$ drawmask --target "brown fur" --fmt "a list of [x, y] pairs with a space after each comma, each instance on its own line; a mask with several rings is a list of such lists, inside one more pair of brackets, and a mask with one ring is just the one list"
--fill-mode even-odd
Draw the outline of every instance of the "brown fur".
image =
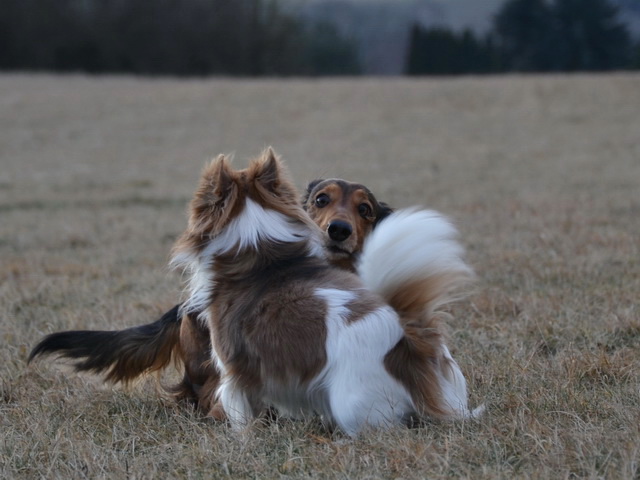
[[[211, 341], [221, 359], [245, 390], [249, 392], [261, 390], [263, 377], [285, 380], [292, 376], [308, 381], [315, 377], [326, 360], [322, 340], [326, 335], [323, 321], [325, 312], [323, 302], [313, 297], [307, 287], [292, 285], [292, 279], [320, 273], [328, 269], [324, 261], [307, 257], [307, 241], [282, 245], [264, 243], [259, 252], [245, 251], [239, 256], [235, 251], [216, 256], [214, 264], [215, 277], [226, 279], [216, 287], [210, 314]], [[232, 171], [224, 157], [220, 157], [203, 171], [201, 183], [191, 204], [191, 216], [188, 229], [178, 241], [174, 250], [178, 253], [200, 251], [203, 247], [203, 239], [214, 238], [228, 223], [248, 197], [313, 229], [317, 228], [300, 207], [292, 184], [284, 174], [273, 152], [269, 150], [260, 161], [253, 162], [247, 170]], [[248, 283], [258, 290], [269, 290], [269, 301], [255, 302], [252, 292], [239, 291], [236, 285]], [[300, 311], [309, 312], [301, 329]], [[223, 189], [226, 193], [223, 199], [219, 194]], [[275, 263], [279, 268], [273, 271], [271, 266]], [[212, 209], [228, 211], [211, 213]], [[289, 360], [293, 357], [299, 360], [294, 363]]]
[[[305, 241], [277, 245], [262, 240], [257, 250], [231, 251], [213, 258], [216, 283], [210, 299], [209, 323], [214, 351], [224, 366], [227, 378], [246, 395], [254, 415], [264, 408], [261, 400], [271, 381], [285, 386], [292, 379], [299, 379], [302, 385], [314, 378], [325, 364], [325, 339], [326, 335], [324, 302], [314, 297], [313, 290], [320, 286], [349, 289], [360, 286], [357, 277], [332, 269], [320, 259], [308, 258]], [[408, 389], [420, 414], [445, 418], [450, 412], [443, 402], [442, 389], [437, 377], [447, 367], [442, 350], [442, 338], [436, 317], [424, 310], [425, 305], [433, 304], [448, 289], [450, 281], [443, 277], [415, 283], [389, 296], [391, 306], [400, 314], [405, 336], [384, 358], [385, 369]], [[205, 171], [192, 206], [190, 226], [177, 244], [175, 251], [179, 254], [203, 248], [200, 242], [206, 238], [215, 239], [228, 223], [226, 213], [210, 214], [206, 205], [209, 201], [231, 212], [238, 212], [238, 205], [243, 205], [247, 197], [270, 209], [280, 211], [295, 221], [308, 224], [307, 219], [292, 200], [293, 187], [286, 178], [274, 182], [262, 189], [262, 176], [279, 178], [283, 171], [270, 150], [263, 160], [252, 163], [248, 169], [235, 172], [220, 158]], [[321, 225], [335, 213], [343, 220], [352, 205], [362, 205], [366, 197], [364, 190], [357, 188], [349, 195], [341, 196], [335, 183], [329, 183], [314, 191], [334, 198], [321, 207], [326, 209], [320, 215], [309, 196], [305, 205]], [[369, 299], [366, 295], [352, 305], [351, 321], [357, 321], [380, 305], [375, 297]], [[354, 230], [356, 237], [350, 245], [351, 252], [362, 248], [362, 238], [374, 228], [372, 221], [363, 222]], [[210, 194], [208, 190], [219, 191], [219, 184], [230, 180], [227, 201]]]
[[391, 295], [389, 303], [399, 314], [406, 335], [385, 358], [385, 366], [388, 372], [408, 388], [412, 395], [413, 401], [422, 416], [446, 417], [447, 412], [443, 405], [442, 393], [438, 380], [437, 372], [442, 373], [442, 364], [445, 360], [442, 354], [443, 335], [438, 317], [431, 312], [424, 312], [424, 305], [432, 304], [437, 297], [440, 287], [438, 280], [426, 282], [417, 282]]
[[[303, 206], [315, 223], [322, 229], [328, 258], [331, 263], [346, 270], [355, 271], [355, 264], [358, 255], [361, 251], [365, 240], [378, 223], [392, 212], [391, 208], [383, 202], [379, 202], [370, 190], [363, 185], [339, 179], [329, 179], [327, 180], [316, 180], [310, 183], [303, 201]], [[331, 237], [328, 230], [334, 221], [341, 221], [350, 227], [351, 232], [342, 242]], [[327, 204], [316, 202], [321, 197], [326, 200]]]
[[[272, 207], [286, 215], [294, 215], [300, 212], [297, 196], [289, 194], [291, 181], [276, 172], [277, 161], [273, 152], [269, 150], [269, 167], [259, 172], [251, 168], [240, 171], [232, 171], [227, 160], [222, 154], [203, 170], [200, 184], [191, 203], [189, 226], [174, 247], [174, 252], [183, 251], [198, 253], [205, 247], [210, 234], [221, 229], [236, 215], [242, 199], [249, 195], [268, 203], [274, 192], [278, 192], [283, 201]], [[197, 315], [190, 315], [182, 320], [189, 324], [180, 331], [179, 347], [186, 355], [182, 357], [193, 369], [186, 369], [183, 382], [172, 389], [173, 393], [178, 399], [187, 397], [195, 401], [201, 410], [217, 418], [221, 416], [220, 406], [214, 401], [214, 393], [219, 381], [219, 373], [210, 363], [210, 354], [212, 342], [209, 326], [202, 323], [197, 319]], [[241, 275], [246, 268], [245, 264], [253, 260], [247, 257], [241, 260], [237, 258], [219, 259], [219, 268], [226, 264], [227, 274]], [[192, 388], [194, 378], [201, 380], [207, 388]], [[242, 376], [249, 382], [256, 380], [248, 374]], [[306, 216], [300, 216], [305, 223], [310, 223]], [[240, 189], [236, 186], [240, 183], [247, 188]], [[256, 181], [247, 182], [249, 178]], [[198, 359], [193, 361], [194, 356]]]
[[[285, 176], [278, 177], [277, 160], [273, 151], [268, 148], [266, 168], [262, 171], [255, 171], [255, 161], [252, 167], [238, 171], [232, 170], [227, 159], [222, 154], [203, 170], [199, 186], [190, 205], [190, 216], [188, 228], [175, 245], [174, 252], [187, 251], [198, 253], [206, 246], [208, 235], [223, 228], [237, 213], [242, 204], [242, 200], [248, 196], [263, 201], [271, 208], [285, 215], [300, 217], [300, 221], [310, 226], [315, 226], [309, 218], [302, 212], [295, 190], [291, 191], [292, 182]], [[272, 202], [275, 195], [282, 201]], [[244, 187], [238, 188], [241, 183]]]
[[[184, 362], [185, 372], [182, 382], [170, 389], [176, 399], [191, 401], [209, 415], [221, 419], [225, 414], [213, 398], [221, 376], [211, 363], [210, 350], [212, 342], [231, 371], [248, 391], [259, 391], [264, 377], [285, 379], [294, 376], [307, 382], [316, 376], [324, 363], [324, 302], [310, 299], [309, 291], [289, 287], [272, 290], [269, 303], [254, 305], [233, 287], [217, 289], [209, 326], [197, 319], [197, 313], [185, 315], [181, 321], [162, 331], [167, 333], [143, 344], [132, 340], [123, 350], [133, 352], [116, 358], [105, 353], [99, 361], [88, 349], [57, 342], [65, 332], [47, 337], [32, 352], [30, 358], [55, 351], [72, 358], [88, 357], [87, 361], [77, 364], [75, 368], [100, 373], [107, 370], [107, 381], [127, 383], [146, 371], [156, 371], [166, 367], [174, 354]], [[367, 236], [380, 220], [391, 212], [390, 208], [377, 200], [364, 186], [334, 179], [312, 182], [302, 203], [310, 218], [301, 210], [293, 185], [282, 170], [273, 152], [269, 150], [262, 160], [241, 171], [233, 171], [223, 156], [206, 168], [191, 205], [190, 224], [173, 251], [199, 253], [215, 233], [223, 229], [238, 212], [247, 196], [312, 228], [317, 224], [322, 229], [329, 258], [334, 265], [351, 271]], [[440, 369], [446, 376], [447, 362], [441, 355], [442, 338], [435, 318], [413, 308], [438, 297], [447, 286], [447, 281], [428, 284], [421, 283], [393, 294], [391, 303], [403, 317], [406, 336], [385, 358], [385, 368], [409, 389], [420, 413], [441, 416], [445, 415], [435, 370]], [[278, 257], [298, 259], [272, 277], [270, 285], [283, 283], [293, 275], [314, 275], [332, 284], [353, 285], [350, 277], [328, 267], [322, 262], [303, 260], [306, 246], [302, 243], [289, 245], [268, 245], [258, 256], [272, 260]], [[246, 254], [242, 258], [221, 255], [216, 260], [216, 273], [231, 279], [247, 279], [259, 259]], [[329, 238], [327, 227], [336, 218], [353, 226], [351, 235], [342, 242]], [[377, 302], [350, 304], [352, 322], [374, 310]], [[265, 319], [265, 325], [250, 325], [242, 322], [248, 317]], [[318, 206], [314, 201], [321, 195], [329, 196], [329, 203]], [[299, 328], [301, 312], [314, 315]], [[261, 364], [250, 359], [269, 359]], [[276, 325], [266, 319], [280, 318]], [[233, 318], [234, 322], [222, 322], [223, 318]], [[247, 311], [245, 305], [252, 305], [252, 311]], [[257, 401], [255, 409], [263, 408]]]
[[[193, 403], [204, 413], [218, 419], [223, 418], [220, 408], [214, 401], [214, 394], [219, 382], [219, 374], [210, 357], [211, 343], [209, 327], [194, 313], [178, 317], [178, 304], [160, 319], [153, 323], [115, 332], [60, 332], [47, 337], [31, 352], [30, 361], [37, 356], [55, 352], [66, 358], [86, 359], [75, 364], [76, 369], [100, 374], [106, 371], [105, 380], [114, 383], [129, 384], [144, 374], [162, 370], [174, 359], [181, 361], [185, 367], [182, 382], [166, 389], [177, 400]], [[327, 251], [330, 262], [342, 268], [352, 270], [365, 238], [376, 224], [392, 211], [387, 205], [377, 201], [374, 195], [364, 186], [338, 179], [312, 181], [309, 185], [302, 202], [312, 221], [322, 228], [327, 248], [336, 247], [342, 251], [338, 256]], [[234, 212], [216, 212], [214, 207], [221, 201], [234, 200], [228, 196], [223, 199], [233, 178], [228, 175], [213, 190], [204, 182], [191, 203], [192, 217], [189, 226], [190, 233], [183, 246], [198, 251], [205, 246], [207, 228], [224, 224]], [[335, 219], [345, 220], [356, 226], [354, 235], [342, 245], [326, 235], [327, 224]], [[335, 201], [325, 209], [313, 208], [310, 202], [326, 189], [331, 193]], [[360, 203], [369, 203], [376, 218], [364, 218], [357, 212]], [[350, 305], [354, 318], [369, 312], [375, 307], [367, 305]], [[219, 157], [218, 169], [229, 162], [223, 157]], [[267, 183], [278, 181], [274, 178], [264, 178]], [[121, 349], [114, 342], [115, 337], [122, 345]], [[292, 196], [290, 202], [297, 204]]]
[[211, 364], [209, 329], [204, 323], [198, 320], [196, 315], [188, 314], [183, 316], [178, 340], [175, 345], [177, 357], [181, 360], [184, 366], [184, 374], [182, 382], [167, 389], [178, 401], [185, 400], [196, 405], [206, 413], [213, 415], [211, 402], [207, 399], [213, 398], [214, 394], [219, 382], [219, 371]]
[[31, 362], [35, 357], [54, 353], [59, 356], [77, 360], [73, 367], [78, 371], [84, 371], [104, 375], [107, 382], [129, 384], [143, 374], [163, 370], [174, 357], [174, 350], [179, 338], [181, 326], [177, 318], [178, 306], [176, 306], [154, 323], [117, 331], [72, 331], [58, 332], [47, 336], [37, 344], [31, 352], [27, 361]]
[[[378, 201], [372, 192], [363, 185], [340, 179], [310, 181], [301, 203], [311, 219], [322, 229], [328, 259], [335, 266], [351, 271], [355, 271], [355, 263], [366, 238], [380, 221], [393, 211], [386, 203]], [[206, 326], [180, 330], [180, 343], [185, 351], [195, 351], [207, 342], [206, 353], [210, 352], [209, 330]], [[218, 375], [210, 365], [203, 364], [202, 371], [193, 370], [192, 373], [187, 372], [182, 383], [174, 388], [178, 398], [187, 397], [193, 399], [194, 394], [193, 389], [189, 387], [189, 377], [202, 378], [210, 374], [217, 386]], [[329, 223], [335, 219], [346, 221], [355, 226], [353, 235], [343, 243], [331, 239], [327, 232]], [[207, 185], [203, 182], [200, 187], [204, 190], [192, 201], [192, 211], [197, 215], [206, 215], [215, 199], [214, 194], [207, 191]], [[197, 392], [195, 402], [203, 412], [220, 411], [219, 405], [216, 406], [210, 389]], [[331, 194], [332, 202], [325, 208], [318, 208], [313, 205], [314, 198], [324, 193]], [[371, 312], [375, 307], [364, 305], [349, 305], [353, 312], [353, 318]], [[364, 217], [359, 214], [359, 207], [363, 202], [371, 207], [372, 216]], [[193, 315], [182, 319], [190, 323], [198, 322]], [[196, 235], [192, 237], [191, 242], [200, 242], [201, 238]], [[198, 220], [192, 219], [193, 225], [198, 225]], [[215, 188], [218, 193], [223, 189]], [[181, 357], [188, 360], [186, 356]]]

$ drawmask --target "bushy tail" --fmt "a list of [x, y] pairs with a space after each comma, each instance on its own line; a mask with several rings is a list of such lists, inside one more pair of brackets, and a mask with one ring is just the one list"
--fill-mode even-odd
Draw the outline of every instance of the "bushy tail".
[[472, 270], [463, 259], [463, 248], [456, 240], [457, 232], [454, 226], [444, 217], [435, 211], [427, 210], [406, 209], [397, 211], [382, 221], [367, 239], [359, 263], [358, 272], [367, 288], [379, 294], [397, 311], [405, 318], [413, 318], [424, 313], [430, 314], [439, 307], [453, 299], [455, 293], [474, 276]]
[[463, 259], [463, 249], [456, 239], [457, 231], [450, 222], [436, 211], [408, 209], [395, 212], [380, 223], [366, 241], [357, 270], [366, 287], [382, 296], [386, 302], [398, 312], [405, 336], [385, 358], [386, 368], [407, 387], [420, 414], [444, 418], [457, 418], [474, 416], [475, 412], [470, 411], [467, 405], [466, 381], [456, 362], [452, 358], [443, 340], [436, 312], [438, 308], [455, 298], [455, 294], [473, 277], [473, 272]]
[[179, 343], [181, 318], [179, 314], [179, 305], [177, 305], [153, 323], [117, 331], [67, 331], [55, 333], [47, 336], [30, 352], [28, 362], [39, 356], [55, 354], [59, 357], [77, 360], [73, 365], [77, 372], [87, 372], [104, 375], [104, 380], [114, 383], [128, 384], [143, 374], [161, 370], [169, 364]]

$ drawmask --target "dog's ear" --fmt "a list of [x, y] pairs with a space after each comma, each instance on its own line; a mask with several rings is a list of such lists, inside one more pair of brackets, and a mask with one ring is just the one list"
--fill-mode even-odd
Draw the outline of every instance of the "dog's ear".
[[324, 181], [324, 179], [316, 179], [312, 181], [307, 185], [306, 190], [303, 196], [301, 201], [302, 205], [305, 210], [307, 209], [307, 204], [311, 193], [318, 184]]
[[213, 205], [217, 203], [227, 195], [233, 183], [231, 173], [231, 169], [225, 156], [221, 154], [206, 167], [202, 173], [200, 185], [196, 194], [205, 204]]
[[219, 198], [224, 198], [230, 189], [233, 183], [233, 180], [231, 174], [231, 168], [225, 156], [221, 154], [215, 161], [215, 171], [213, 181], [215, 186], [214, 191], [215, 195]]
[[269, 201], [275, 198], [279, 199], [279, 205], [295, 206], [299, 208], [298, 198], [299, 194], [289, 177], [288, 170], [270, 146], [262, 155], [259, 159], [253, 162], [250, 167], [250, 176], [253, 180], [253, 185], [257, 194], [261, 196], [264, 200]]
[[190, 206], [191, 212], [190, 223], [193, 225], [201, 225], [210, 222], [214, 216], [219, 216], [221, 213], [213, 213], [218, 209], [224, 209], [234, 197], [233, 189], [234, 183], [231, 173], [231, 169], [224, 155], [220, 155], [203, 169], [199, 185], [191, 202]]
[[384, 202], [378, 202], [376, 210], [376, 219], [373, 226], [376, 227], [380, 221], [387, 217], [392, 213], [393, 213], [394, 209]]
[[238, 189], [233, 176], [233, 171], [224, 155], [220, 155], [203, 169], [199, 185], [190, 204], [189, 230], [185, 238], [201, 239], [203, 235], [211, 233], [221, 221], [225, 219], [230, 213], [229, 206], [234, 203], [238, 195]]
[[258, 163], [255, 175], [255, 182], [268, 192], [275, 193], [281, 182], [281, 166], [280, 162], [272, 148], [270, 146], [262, 155]]

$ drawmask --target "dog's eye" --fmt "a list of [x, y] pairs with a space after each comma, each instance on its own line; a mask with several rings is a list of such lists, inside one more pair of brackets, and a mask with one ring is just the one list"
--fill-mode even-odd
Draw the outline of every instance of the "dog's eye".
[[330, 203], [330, 199], [328, 195], [326, 194], [321, 194], [316, 197], [315, 202], [316, 207], [320, 208], [324, 208], [325, 207]]
[[358, 210], [359, 213], [361, 217], [366, 218], [371, 217], [372, 215], [372, 210], [371, 208], [368, 204], [364, 203], [359, 205]]

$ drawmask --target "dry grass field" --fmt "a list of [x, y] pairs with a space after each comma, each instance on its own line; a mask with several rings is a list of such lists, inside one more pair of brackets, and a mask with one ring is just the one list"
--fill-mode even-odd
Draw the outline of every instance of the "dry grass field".
[[[545, 76], [411, 80], [407, 79], [313, 80], [166, 80], [8, 75], [0, 78], [0, 478], [477, 478], [640, 478], [640, 75], [617, 74], [602, 76]], [[50, 360], [26, 366], [27, 352], [42, 335], [64, 329], [117, 329], [152, 321], [181, 297], [181, 277], [166, 267], [171, 244], [186, 225], [186, 206], [205, 162], [219, 152], [234, 152], [237, 166], [270, 144], [283, 156], [300, 188], [313, 178], [335, 176], [367, 183], [380, 198], [397, 207], [419, 204], [440, 210], [454, 219], [479, 279], [472, 295], [451, 308], [450, 346], [468, 379], [472, 405], [487, 403], [487, 412], [480, 420], [454, 423], [429, 422], [419, 428], [370, 433], [353, 440], [327, 431], [315, 421], [260, 424], [244, 437], [160, 396], [152, 378], [127, 391], [70, 373]]]

